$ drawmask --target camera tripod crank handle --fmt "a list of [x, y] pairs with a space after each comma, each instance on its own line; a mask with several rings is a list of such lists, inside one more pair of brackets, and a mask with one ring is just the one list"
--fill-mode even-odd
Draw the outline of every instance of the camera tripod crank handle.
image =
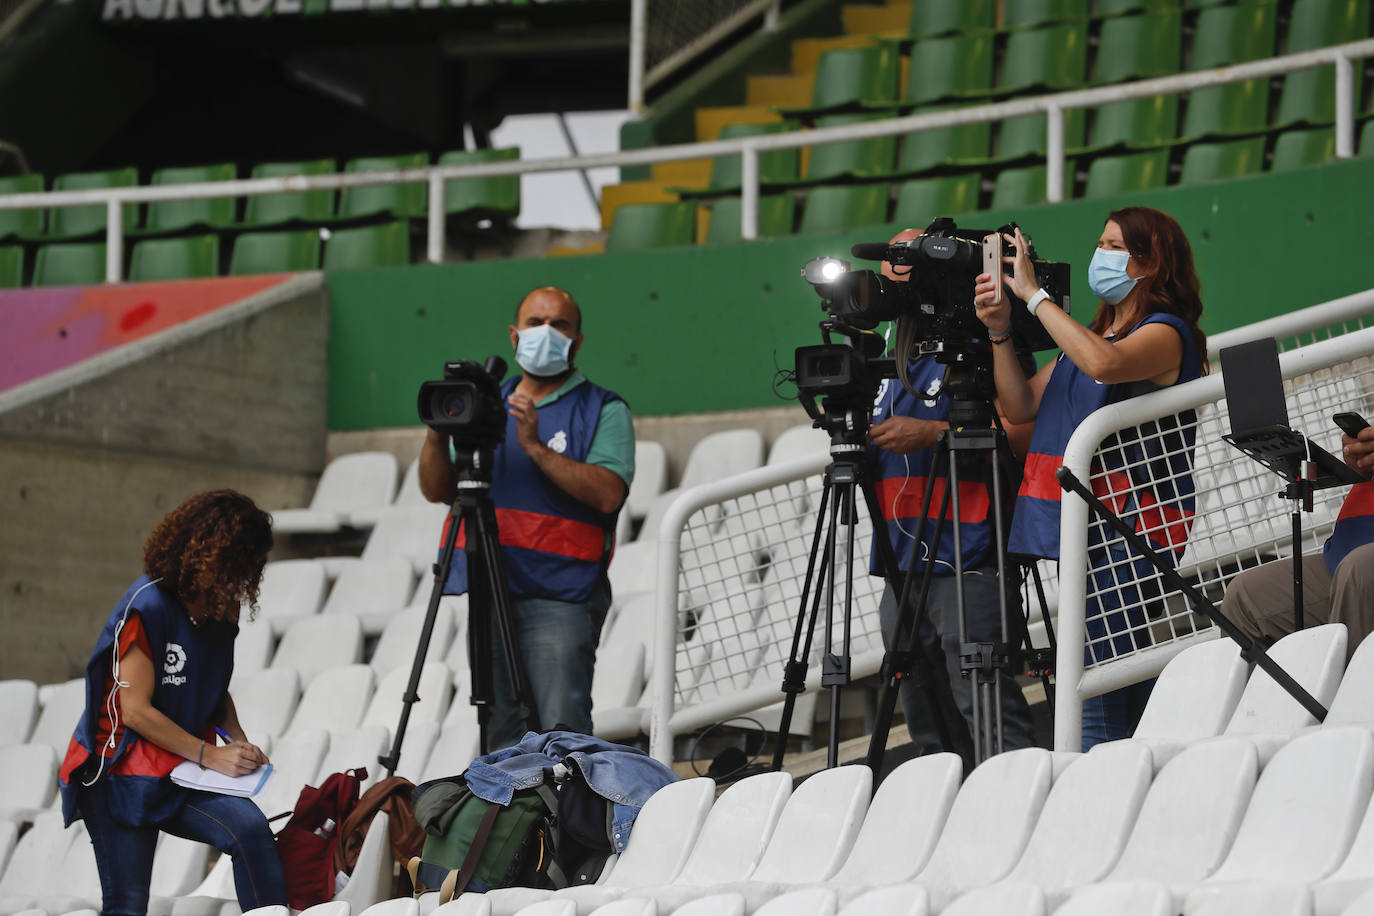
[[851, 680], [850, 659], [846, 656], [842, 656], [831, 653], [823, 656], [822, 669], [822, 686], [847, 685]]

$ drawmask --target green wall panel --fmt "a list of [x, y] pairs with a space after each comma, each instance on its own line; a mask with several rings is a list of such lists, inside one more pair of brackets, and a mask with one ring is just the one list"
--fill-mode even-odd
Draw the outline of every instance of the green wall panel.
[[[416, 424], [415, 393], [422, 380], [439, 377], [443, 360], [512, 353], [506, 329], [524, 292], [547, 283], [568, 288], [584, 307], [586, 343], [578, 361], [591, 378], [620, 392], [641, 416], [762, 407], [781, 403], [770, 387], [778, 366], [790, 367], [795, 346], [819, 342], [820, 302], [799, 274], [803, 262], [820, 254], [846, 255], [852, 242], [886, 240], [899, 226], [854, 229], [842, 236], [804, 237], [637, 254], [490, 261], [393, 269], [331, 273], [330, 424], [340, 431]], [[1190, 237], [1203, 283], [1204, 328], [1209, 334], [1374, 286], [1374, 259], [1367, 250], [1374, 228], [1368, 204], [1374, 197], [1374, 158], [1199, 187], [1165, 189], [1120, 199], [1100, 199], [959, 218], [960, 225], [992, 227], [1013, 218], [1031, 234], [1042, 256], [1073, 263], [1074, 314], [1086, 323], [1097, 304], [1086, 291], [1086, 267], [1106, 214], [1115, 206], [1141, 202], [1173, 213]]]

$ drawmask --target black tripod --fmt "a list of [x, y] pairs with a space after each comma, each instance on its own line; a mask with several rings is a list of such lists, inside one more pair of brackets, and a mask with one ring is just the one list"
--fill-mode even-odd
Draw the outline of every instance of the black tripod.
[[493, 448], [458, 449], [454, 466], [457, 476], [456, 491], [438, 562], [434, 565], [434, 581], [391, 750], [379, 759], [390, 777], [395, 771], [413, 703], [420, 699], [417, 692], [437, 613], [451, 567], [460, 526], [465, 533], [468, 577], [468, 641], [471, 676], [471, 704], [477, 707], [480, 753], [488, 753], [488, 730], [493, 699], [491, 653], [493, 620], [500, 645], [516, 710], [530, 731], [540, 731], [513, 624], [513, 609], [500, 547], [494, 507], [490, 495]]

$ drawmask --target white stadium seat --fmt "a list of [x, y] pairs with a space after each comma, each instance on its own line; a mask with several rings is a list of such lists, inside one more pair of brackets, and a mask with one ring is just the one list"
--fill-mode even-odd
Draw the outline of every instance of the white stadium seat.
[[399, 556], [382, 556], [369, 559], [360, 559], [342, 567], [321, 611], [322, 615], [351, 614], [361, 621], [365, 635], [372, 636], [381, 633], [391, 618], [411, 601], [415, 585], [416, 573], [409, 559]]
[[38, 717], [38, 687], [33, 681], [18, 679], [0, 680], [0, 746], [27, 743]]
[[678, 487], [681, 491], [701, 484], [718, 481], [762, 466], [764, 454], [762, 435], [755, 429], [735, 429], [709, 434], [697, 442], [690, 451]]
[[[399, 667], [411, 665], [419, 648], [419, 640], [428, 610], [423, 607], [412, 607], [393, 614], [381, 634], [369, 663], [381, 676]], [[451, 647], [454, 637], [454, 620], [451, 606], [441, 602], [437, 609], [426, 656], [427, 661], [442, 662]]]
[[30, 822], [53, 802], [57, 789], [57, 776], [59, 757], [53, 748], [45, 744], [19, 744], [0, 748], [0, 814], [0, 820], [13, 821], [19, 824]]
[[282, 734], [288, 736], [304, 730], [321, 729], [332, 731], [346, 731], [356, 727], [372, 698], [376, 685], [376, 674], [368, 665], [352, 664], [327, 669], [319, 674], [306, 689]]
[[253, 671], [236, 672], [230, 682], [230, 691], [240, 724], [249, 740], [256, 741], [264, 736], [276, 737], [285, 733], [300, 704], [301, 692], [299, 674], [288, 666]]
[[635, 520], [640, 520], [646, 515], [652, 502], [666, 488], [667, 472], [666, 452], [662, 444], [654, 441], [636, 440], [635, 445], [635, 472], [622, 513]]
[[328, 616], [318, 615], [297, 621], [284, 633], [273, 657], [271, 665], [293, 667], [300, 675], [302, 686], [307, 689], [311, 681], [320, 673], [329, 668], [356, 663], [361, 657], [363, 638], [362, 628], [357, 618], [346, 614], [333, 614]]
[[391, 503], [396, 488], [397, 462], [394, 456], [385, 452], [359, 452], [338, 457], [329, 462], [323, 470], [308, 508], [276, 510], [273, 514], [273, 531], [282, 534], [315, 533], [332, 533], [351, 523], [351, 514], [385, 507]]
[[[324, 600], [326, 581], [324, 569], [317, 561], [305, 559], [271, 561], [265, 566], [259, 592], [259, 608], [253, 620], [253, 624], [265, 623], [270, 625], [274, 634], [280, 636], [295, 620], [319, 613]], [[241, 621], [249, 618], [246, 607], [241, 613]]]

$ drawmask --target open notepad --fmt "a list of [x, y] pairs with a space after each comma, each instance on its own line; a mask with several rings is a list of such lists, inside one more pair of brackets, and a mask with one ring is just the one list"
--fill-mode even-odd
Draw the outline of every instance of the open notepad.
[[261, 767], [253, 772], [237, 777], [228, 776], [208, 768], [203, 769], [194, 761], [186, 760], [174, 768], [170, 775], [174, 783], [187, 788], [242, 797], [251, 797], [257, 795], [267, 785], [274, 768], [269, 764]]

